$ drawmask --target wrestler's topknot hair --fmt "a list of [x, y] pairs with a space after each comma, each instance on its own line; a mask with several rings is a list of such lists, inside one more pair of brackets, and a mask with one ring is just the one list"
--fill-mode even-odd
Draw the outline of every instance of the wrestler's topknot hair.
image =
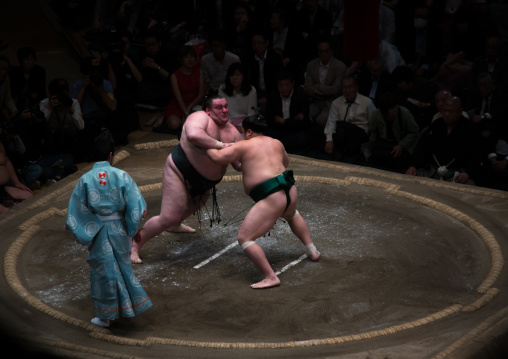
[[256, 133], [260, 133], [264, 134], [268, 127], [265, 121], [261, 120], [256, 116], [247, 116], [242, 122], [242, 126], [244, 130], [245, 131], [250, 130], [249, 129]]

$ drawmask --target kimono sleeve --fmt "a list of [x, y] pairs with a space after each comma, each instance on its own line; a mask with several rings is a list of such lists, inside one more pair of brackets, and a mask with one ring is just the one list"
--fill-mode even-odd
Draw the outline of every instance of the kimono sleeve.
[[125, 221], [127, 225], [127, 230], [128, 236], [133, 237], [137, 233], [140, 224], [145, 215], [147, 207], [146, 203], [137, 185], [134, 181], [130, 176], [126, 175], [126, 179], [124, 187], [124, 198], [126, 206], [125, 211]]
[[82, 178], [80, 179], [71, 195], [68, 207], [68, 210], [66, 220], [66, 229], [71, 231], [74, 235], [78, 243], [82, 245], [89, 245], [98, 232], [99, 232], [104, 225], [102, 221], [98, 219], [96, 215], [90, 211], [86, 204], [88, 203], [86, 186]]

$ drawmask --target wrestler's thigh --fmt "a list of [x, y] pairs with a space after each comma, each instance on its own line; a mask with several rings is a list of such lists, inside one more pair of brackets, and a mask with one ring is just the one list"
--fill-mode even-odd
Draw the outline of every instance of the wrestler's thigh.
[[238, 237], [240, 243], [251, 240], [254, 240], [264, 235], [271, 229], [283, 212], [286, 205], [286, 197], [284, 192], [280, 191], [271, 195], [255, 204], [247, 214], [239, 230]]
[[174, 168], [171, 158], [169, 157], [164, 168], [162, 182], [162, 189], [161, 212], [161, 217], [170, 216], [181, 215], [181, 213], [187, 209], [188, 197], [187, 190], [181, 178]]
[[292, 219], [296, 211], [297, 203], [297, 191], [296, 186], [292, 186], [289, 193], [290, 194], [291, 202], [289, 206], [284, 212], [281, 217], [287, 220]]

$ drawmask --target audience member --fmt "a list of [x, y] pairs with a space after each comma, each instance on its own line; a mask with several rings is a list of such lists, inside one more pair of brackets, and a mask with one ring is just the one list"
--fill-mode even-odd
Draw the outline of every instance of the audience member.
[[483, 186], [505, 190], [508, 190], [508, 121], [504, 120], [496, 123], [496, 126], [494, 132], [494, 141], [490, 142], [492, 146], [488, 152], [487, 159], [483, 167], [482, 176], [483, 177], [479, 184]]
[[252, 116], [256, 114], [255, 108], [257, 107], [257, 94], [256, 89], [245, 79], [244, 69], [241, 63], [237, 62], [230, 65], [227, 71], [224, 84], [219, 87], [218, 94], [226, 98], [229, 109], [230, 121], [241, 133], [241, 125], [244, 118], [248, 116]]
[[44, 68], [36, 64], [36, 54], [34, 49], [30, 47], [23, 47], [18, 50], [17, 55], [19, 66], [11, 68], [9, 75], [11, 84], [11, 94], [15, 101], [22, 93], [26, 94], [39, 101], [46, 97], [46, 72]]
[[176, 59], [171, 52], [169, 47], [162, 42], [158, 33], [155, 29], [147, 32], [143, 35], [143, 41], [144, 47], [138, 52], [138, 58], [141, 62], [141, 69], [142, 80], [139, 84], [138, 103], [162, 108], [167, 104], [171, 96], [170, 74], [177, 68]]
[[84, 160], [92, 161], [93, 151], [92, 150], [96, 138], [104, 132], [105, 136], [109, 132], [113, 137], [116, 145], [122, 145], [127, 143], [127, 132], [116, 112], [116, 100], [111, 82], [102, 77], [99, 68], [99, 60], [87, 57], [82, 60], [81, 71], [83, 78], [73, 83], [70, 93], [72, 98], [76, 99], [79, 103], [85, 124], [83, 135], [76, 147], [82, 150], [77, 156], [76, 162], [80, 162]]
[[40, 108], [45, 117], [49, 131], [49, 137], [45, 139], [44, 152], [48, 154], [53, 154], [66, 153], [74, 155], [79, 153], [80, 149], [76, 148], [81, 132], [85, 126], [83, 116], [80, 105], [78, 100], [70, 97], [69, 92], [69, 86], [67, 80], [61, 78], [57, 78], [52, 80], [48, 86], [49, 97], [41, 101]]
[[305, 67], [304, 66], [303, 54], [300, 47], [302, 43], [303, 39], [301, 35], [293, 24], [290, 24], [288, 10], [282, 7], [276, 7], [272, 12], [270, 17], [271, 47], [274, 51], [280, 55], [283, 66], [291, 70], [295, 75], [295, 84], [299, 85], [303, 84]]
[[409, 166], [410, 157], [419, 139], [420, 130], [410, 111], [404, 107], [398, 105], [395, 96], [389, 92], [380, 97], [379, 102], [379, 108], [374, 111], [369, 121], [369, 126], [370, 138], [369, 149], [371, 153], [369, 160], [376, 164], [387, 166], [396, 169], [405, 169]]
[[439, 89], [431, 82], [429, 80], [416, 76], [410, 68], [406, 66], [399, 66], [393, 71], [392, 76], [394, 82], [396, 86], [395, 93], [394, 93], [398, 103], [402, 106], [406, 108], [411, 112], [419, 127], [423, 129], [429, 125], [436, 110], [435, 106], [433, 102], [435, 94]]
[[217, 94], [220, 85], [224, 83], [227, 71], [231, 64], [241, 61], [239, 57], [235, 54], [225, 50], [227, 45], [224, 33], [221, 31], [215, 31], [209, 39], [211, 50], [211, 52], [204, 55], [201, 60], [200, 65], [203, 73], [205, 86], [205, 93], [211, 95]]
[[109, 52], [107, 60], [110, 65], [115, 78], [115, 83], [113, 87], [117, 103], [117, 112], [122, 121], [125, 125], [128, 133], [129, 133], [139, 128], [139, 118], [136, 105], [138, 98], [138, 93], [139, 85], [143, 79], [141, 72], [141, 61], [131, 54], [132, 36], [127, 32], [119, 35], [119, 40], [115, 42], [113, 49]]
[[441, 62], [443, 43], [442, 33], [439, 31], [439, 27], [433, 25], [431, 21], [431, 10], [429, 6], [425, 4], [416, 4], [414, 11], [414, 24], [409, 30], [407, 35], [410, 40], [411, 47], [406, 47], [407, 51], [400, 53], [416, 76], [427, 78], [435, 74]]
[[[27, 94], [23, 94], [18, 97], [17, 106], [19, 111], [16, 117], [16, 122], [17, 126], [14, 130], [20, 129], [20, 133], [14, 132], [10, 133], [11, 143], [6, 148], [11, 147], [11, 151], [8, 151], [8, 155], [21, 182], [32, 189], [40, 189], [42, 184], [50, 185], [63, 178], [72, 171], [73, 159], [70, 154], [64, 154], [62, 157], [56, 156], [45, 161], [43, 160], [49, 157], [46, 151], [52, 144], [51, 139], [52, 133], [50, 128], [48, 127], [44, 112], [41, 111], [41, 104], [36, 98], [32, 98]], [[15, 143], [13, 140], [17, 141], [17, 145], [18, 149], [11, 146]], [[14, 137], [13, 134], [19, 134], [19, 140]], [[5, 132], [7, 134], [12, 131], [9, 127]]]
[[256, 88], [258, 99], [258, 106], [262, 114], [264, 114], [266, 110], [266, 106], [267, 98], [272, 91], [276, 90], [277, 84], [277, 74], [283, 67], [282, 62], [279, 55], [272, 50], [269, 46], [270, 42], [265, 32], [261, 31], [255, 31], [251, 37], [251, 41], [253, 54], [247, 62], [248, 77], [252, 85]]
[[479, 136], [471, 121], [462, 115], [462, 102], [457, 96], [446, 101], [443, 111], [443, 117], [435, 120], [423, 134], [411, 157], [409, 168], [406, 170], [406, 174], [432, 178], [461, 183], [474, 184], [475, 177], [479, 174], [480, 164]]
[[440, 65], [436, 75], [431, 80], [441, 88], [448, 88], [454, 93], [459, 93], [466, 90], [469, 85], [469, 74], [476, 56], [480, 51], [481, 38], [480, 34], [471, 22], [467, 13], [462, 9], [454, 15], [454, 23], [449, 44], [444, 46], [445, 59]]
[[[451, 99], [453, 97], [452, 93], [446, 90], [439, 90], [435, 95], [434, 99], [436, 108], [438, 112], [434, 115], [431, 121], [432, 122], [433, 122], [437, 119], [442, 117], [443, 116], [444, 106], [447, 100]], [[469, 114], [467, 112], [463, 110], [462, 114], [465, 118], [469, 118]], [[421, 129], [421, 131], [425, 131], [425, 127], [424, 129]]]
[[397, 67], [406, 65], [404, 60], [396, 46], [384, 40], [380, 39], [379, 44], [379, 56], [384, 64], [388, 72], [392, 73]]
[[317, 47], [318, 57], [307, 64], [304, 88], [310, 100], [310, 115], [314, 122], [323, 128], [326, 124], [330, 109], [331, 104], [337, 97], [340, 92], [341, 80], [345, 73], [346, 69], [346, 65], [341, 61], [333, 57], [333, 52], [330, 40], [321, 39], [318, 43]]
[[282, 69], [277, 75], [276, 79], [277, 83], [277, 90], [272, 92], [267, 101], [266, 119], [268, 126], [267, 135], [281, 141], [287, 151], [295, 151], [309, 145], [312, 137], [311, 129], [312, 125], [309, 115], [309, 104], [307, 96], [302, 88], [295, 85], [295, 78], [293, 73], [287, 69]]
[[303, 43], [300, 50], [304, 56], [303, 60], [307, 62], [313, 58], [314, 50], [316, 47], [319, 38], [330, 35], [332, 27], [332, 14], [319, 4], [320, 0], [305, 0], [304, 5], [297, 13], [295, 25], [299, 30], [300, 33], [303, 38]]
[[182, 66], [172, 74], [170, 79], [172, 88], [173, 96], [164, 110], [164, 120], [169, 130], [180, 130], [187, 117], [193, 111], [194, 107], [199, 106], [204, 97], [205, 93], [205, 88], [203, 72], [196, 65], [197, 56], [196, 52], [192, 46], [184, 45], [179, 51], [178, 57]]
[[358, 85], [355, 77], [350, 75], [342, 77], [341, 84], [342, 95], [334, 101], [332, 103], [324, 131], [326, 137], [325, 152], [333, 155], [339, 160], [343, 159], [344, 155], [356, 155], [360, 154], [361, 146], [368, 141], [369, 120], [375, 108], [374, 103], [369, 98], [358, 93]]
[[480, 149], [483, 157], [487, 155], [495, 145], [497, 138], [495, 131], [497, 127], [496, 123], [508, 121], [508, 104], [506, 100], [506, 94], [500, 92], [497, 88], [496, 83], [489, 73], [483, 73], [478, 76], [478, 96], [471, 99], [471, 107], [468, 112], [469, 118], [471, 118], [479, 132], [481, 137]]
[[33, 195], [32, 191], [21, 182], [18, 177], [11, 162], [7, 156], [4, 146], [0, 141], [0, 214], [7, 212], [16, 203], [29, 198]]
[[358, 92], [363, 95], [368, 97], [376, 104], [379, 97], [383, 94], [389, 92], [393, 93], [395, 89], [395, 85], [392, 76], [386, 69], [381, 58], [377, 58], [367, 62], [365, 67], [358, 73]]
[[479, 54], [475, 59], [472, 66], [470, 77], [471, 81], [469, 87], [472, 98], [476, 97], [478, 94], [477, 82], [479, 74], [486, 73], [490, 74], [497, 85], [497, 89], [502, 92], [508, 93], [508, 58], [505, 52], [502, 51], [502, 42], [498, 35], [488, 35], [485, 40], [485, 49], [483, 54]]
[[248, 9], [244, 3], [238, 2], [232, 10], [230, 14], [226, 11], [226, 18], [230, 19], [229, 15], [232, 20], [228, 21], [225, 26], [226, 31], [227, 49], [233, 53], [240, 57], [241, 62], [245, 63], [248, 59], [251, 52], [251, 39], [252, 23], [248, 13]]
[[18, 112], [15, 101], [12, 96], [11, 92], [11, 88], [10, 79], [8, 73], [9, 73], [10, 61], [4, 56], [0, 54], [0, 110], [2, 111], [1, 116], [3, 116], [4, 120], [8, 120], [14, 117]]

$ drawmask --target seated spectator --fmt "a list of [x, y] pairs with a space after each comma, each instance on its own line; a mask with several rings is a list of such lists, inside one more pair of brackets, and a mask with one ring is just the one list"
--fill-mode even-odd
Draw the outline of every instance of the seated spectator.
[[272, 50], [269, 46], [270, 42], [266, 34], [262, 31], [255, 31], [251, 37], [253, 54], [246, 64], [250, 83], [256, 88], [258, 99], [258, 107], [260, 107], [260, 112], [264, 115], [266, 108], [267, 99], [270, 93], [277, 89], [277, 74], [282, 68], [282, 62], [279, 55]]
[[2, 109], [2, 115], [8, 120], [14, 117], [18, 112], [15, 100], [13, 98], [11, 92], [11, 87], [9, 75], [9, 71], [10, 63], [8, 59], [4, 56], [0, 54], [0, 109]]
[[232, 19], [226, 18], [226, 25], [225, 27], [226, 31], [227, 49], [233, 53], [239, 56], [242, 63], [246, 62], [251, 54], [251, 39], [250, 34], [252, 30], [252, 22], [247, 8], [245, 4], [238, 2], [234, 8], [232, 14], [231, 13]]
[[21, 136], [26, 148], [24, 156], [22, 181], [27, 185], [37, 189], [41, 185], [49, 185], [58, 181], [77, 170], [74, 164], [73, 152], [79, 152], [77, 144], [83, 128], [84, 124], [78, 102], [69, 97], [69, 88], [66, 79], [53, 79], [48, 87], [50, 97], [39, 102], [33, 99], [25, 99], [25, 102], [19, 100], [19, 118], [23, 128]]
[[333, 155], [339, 160], [343, 159], [344, 155], [355, 155], [360, 154], [361, 146], [369, 140], [368, 133], [368, 124], [372, 113], [375, 109], [373, 102], [369, 98], [358, 93], [358, 85], [354, 76], [349, 75], [342, 77], [341, 84], [342, 96], [339, 97], [332, 103], [324, 131], [326, 137], [325, 152]]
[[320, 127], [324, 128], [330, 111], [331, 104], [337, 97], [340, 92], [341, 80], [345, 73], [346, 69], [346, 65], [342, 62], [334, 57], [330, 40], [321, 39], [317, 46], [318, 57], [310, 61], [307, 65], [304, 88], [310, 100], [310, 116]]
[[256, 113], [255, 109], [257, 105], [257, 95], [256, 90], [245, 78], [243, 66], [238, 62], [230, 65], [225, 78], [225, 83], [219, 87], [218, 94], [226, 98], [228, 105], [230, 118], [230, 122], [241, 132], [241, 125], [244, 118], [248, 116], [254, 116]]
[[4, 146], [5, 154], [9, 159], [13, 168], [21, 182], [25, 184], [23, 172], [26, 162], [25, 157], [26, 147], [20, 134], [24, 133], [24, 124], [20, 118], [22, 113], [20, 108], [18, 114], [6, 121], [4, 114], [0, 114], [0, 140]]
[[267, 103], [266, 119], [268, 126], [266, 134], [281, 141], [287, 151], [295, 151], [310, 144], [312, 123], [309, 116], [309, 104], [307, 96], [301, 87], [295, 87], [295, 80], [294, 75], [289, 69], [282, 69], [277, 75], [276, 79], [277, 83], [277, 90], [272, 92]]
[[11, 68], [9, 75], [11, 84], [11, 94], [15, 101], [22, 93], [26, 94], [39, 101], [40, 101], [46, 97], [46, 72], [44, 68], [36, 64], [36, 54], [34, 49], [30, 47], [24, 47], [19, 49], [17, 55], [19, 66]]
[[413, 26], [408, 28], [406, 36], [408, 40], [407, 46], [401, 49], [401, 54], [405, 61], [416, 76], [426, 78], [435, 74], [441, 62], [443, 38], [442, 32], [439, 29], [432, 21], [431, 8], [425, 4], [417, 4], [414, 9], [414, 19]]
[[471, 98], [475, 98], [478, 94], [477, 80], [480, 74], [485, 73], [489, 73], [497, 85], [497, 89], [502, 92], [508, 93], [508, 85], [507, 81], [508, 75], [508, 58], [505, 52], [502, 51], [502, 42], [499, 36], [493, 35], [488, 35], [485, 40], [485, 46], [484, 53], [476, 57], [472, 66], [470, 78], [471, 79], [470, 86], [470, 92]]
[[[405, 66], [405, 61], [402, 57], [397, 47], [394, 45], [384, 40], [379, 40], [379, 56], [382, 60], [388, 72], [391, 73], [399, 66]], [[352, 65], [350, 68], [354, 66]]]
[[320, 0], [305, 0], [302, 8], [297, 11], [295, 23], [303, 39], [301, 50], [304, 55], [303, 61], [306, 63], [314, 57], [314, 50], [316, 47], [319, 38], [330, 35], [333, 21], [331, 13], [325, 8], [319, 4]]
[[497, 140], [497, 135], [495, 132], [498, 127], [497, 123], [506, 122], [508, 117], [508, 104], [506, 100], [506, 94], [500, 92], [497, 88], [496, 83], [489, 73], [483, 73], [478, 76], [477, 93], [479, 94], [473, 98], [471, 102], [471, 107], [467, 112], [469, 116], [472, 120], [480, 134], [481, 140], [481, 147], [482, 155], [485, 156], [494, 148]]
[[303, 56], [300, 46], [301, 46], [303, 39], [301, 35], [298, 31], [295, 26], [289, 24], [289, 14], [286, 8], [279, 6], [272, 11], [270, 18], [270, 27], [271, 47], [281, 58], [283, 66], [291, 70], [295, 75], [295, 83], [297, 86], [303, 84], [304, 63]]
[[168, 47], [161, 40], [157, 30], [150, 30], [143, 34], [143, 40], [144, 48], [139, 51], [138, 58], [141, 63], [141, 70], [142, 80], [139, 84], [138, 103], [162, 108], [167, 104], [172, 94], [171, 87], [169, 79], [171, 74], [178, 66], [172, 53]]
[[225, 50], [227, 45], [224, 34], [220, 31], [215, 31], [209, 39], [211, 50], [211, 52], [204, 55], [201, 60], [200, 66], [203, 73], [205, 86], [205, 94], [213, 95], [217, 93], [220, 85], [223, 84], [229, 67], [232, 63], [240, 62], [240, 58], [236, 55]]
[[[442, 117], [443, 116], [444, 106], [447, 100], [451, 99], [453, 97], [452, 93], [446, 90], [439, 90], [436, 94], [434, 99], [436, 108], [438, 112], [434, 115], [431, 121], [432, 122], [433, 122], [437, 119]], [[470, 118], [469, 114], [465, 111], [463, 109], [462, 115], [466, 118]], [[424, 130], [425, 132], [425, 128], [420, 130], [423, 132]]]
[[396, 85], [395, 94], [398, 104], [406, 108], [411, 112], [421, 130], [422, 129], [426, 128], [430, 123], [433, 116], [436, 112], [434, 101], [433, 103], [434, 97], [438, 90], [437, 86], [424, 78], [416, 77], [409, 67], [405, 66], [398, 66], [392, 73], [392, 77], [395, 84]]
[[379, 97], [383, 94], [389, 92], [394, 93], [395, 85], [391, 75], [386, 69], [381, 58], [377, 58], [366, 63], [366, 70], [365, 68], [358, 74], [358, 92], [363, 95], [368, 97], [376, 104]]
[[445, 60], [440, 63], [437, 73], [431, 80], [438, 85], [439, 88], [447, 88], [453, 93], [460, 93], [469, 87], [470, 83], [469, 78], [473, 62], [478, 54], [481, 53], [481, 40], [482, 36], [480, 30], [474, 26], [475, 24], [470, 21], [469, 15], [465, 9], [461, 8], [457, 12], [454, 17], [453, 27], [450, 40], [444, 43], [449, 45], [444, 47]]
[[119, 117], [122, 118], [128, 133], [129, 133], [139, 128], [139, 118], [136, 106], [139, 86], [143, 79], [141, 72], [141, 63], [137, 57], [131, 55], [131, 50], [132, 36], [128, 32], [119, 35], [118, 40], [111, 44], [108, 53], [107, 59], [114, 77], [113, 89], [117, 100], [117, 112]]
[[482, 180], [479, 184], [483, 186], [504, 190], [508, 190], [508, 121], [496, 122], [496, 127], [494, 131], [495, 136], [493, 141], [491, 142], [492, 146], [489, 150], [487, 155], [488, 159], [484, 164]]
[[205, 88], [203, 72], [196, 65], [197, 55], [195, 49], [191, 46], [185, 45], [180, 49], [178, 57], [182, 66], [172, 74], [170, 79], [172, 88], [173, 96], [164, 110], [164, 120], [169, 130], [180, 130], [188, 115], [192, 112], [195, 107], [200, 105], [205, 95]]
[[76, 147], [81, 150], [77, 155], [76, 162], [89, 161], [93, 160], [91, 152], [96, 138], [106, 130], [113, 136], [116, 145], [123, 145], [127, 143], [127, 129], [122, 123], [116, 112], [116, 100], [111, 82], [102, 77], [98, 60], [88, 57], [82, 60], [81, 69], [84, 79], [77, 80], [72, 86], [70, 93], [71, 97], [77, 100], [80, 106], [85, 125], [80, 141]]
[[67, 80], [61, 78], [57, 78], [52, 80], [48, 86], [48, 90], [50, 97], [41, 101], [40, 108], [45, 117], [50, 136], [45, 139], [44, 152], [50, 154], [68, 153], [73, 155], [79, 153], [80, 149], [76, 148], [78, 140], [85, 125], [80, 105], [77, 99], [71, 98], [69, 94], [69, 86]]
[[376, 164], [390, 167], [396, 169], [403, 169], [407, 168], [412, 153], [419, 139], [419, 128], [409, 110], [397, 104], [395, 97], [392, 94], [388, 93], [381, 96], [379, 100], [379, 108], [374, 111], [369, 121], [370, 140], [369, 147], [371, 154], [369, 160]]
[[410, 165], [406, 171], [407, 175], [427, 177], [460, 183], [474, 184], [475, 177], [479, 175], [480, 163], [479, 136], [471, 121], [462, 115], [462, 101], [457, 97], [453, 97], [445, 103], [442, 117], [433, 122], [430, 127], [423, 134], [411, 157]]
[[7, 212], [16, 203], [29, 198], [33, 195], [32, 191], [21, 182], [18, 177], [11, 162], [7, 156], [4, 146], [0, 141], [0, 214]]

